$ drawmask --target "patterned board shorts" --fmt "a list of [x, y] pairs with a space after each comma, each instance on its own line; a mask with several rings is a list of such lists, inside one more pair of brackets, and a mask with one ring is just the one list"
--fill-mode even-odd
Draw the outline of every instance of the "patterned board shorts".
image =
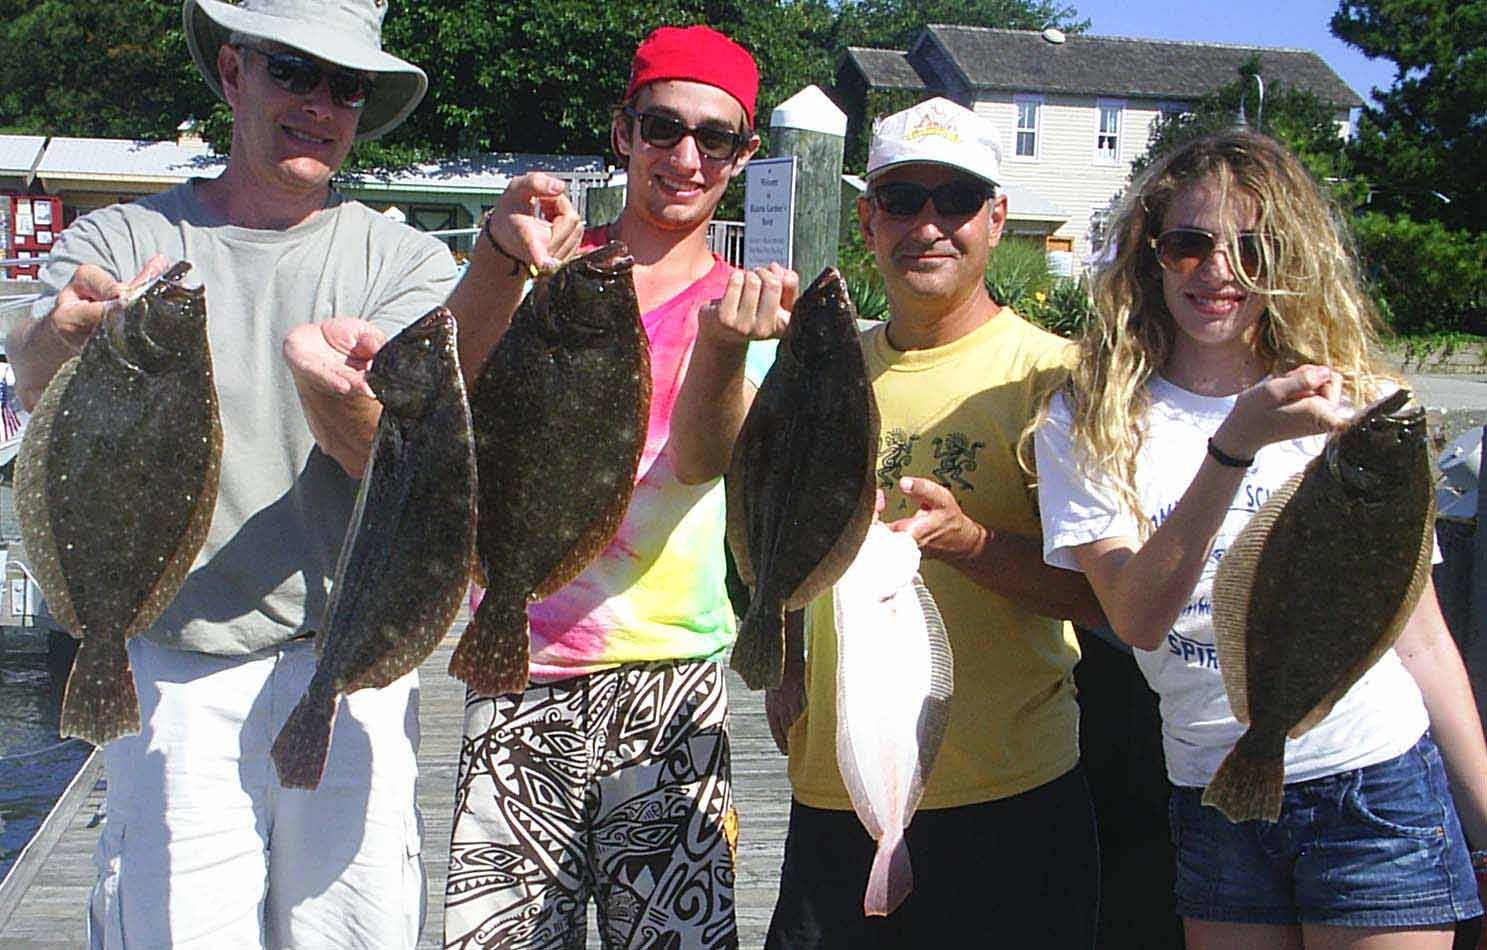
[[467, 695], [463, 745], [456, 793], [445, 910], [445, 947], [563, 950], [585, 947], [588, 899], [593, 898], [605, 947], [736, 948], [733, 888], [737, 823], [732, 804], [725, 686], [720, 666], [711, 660], [629, 665], [496, 697]]

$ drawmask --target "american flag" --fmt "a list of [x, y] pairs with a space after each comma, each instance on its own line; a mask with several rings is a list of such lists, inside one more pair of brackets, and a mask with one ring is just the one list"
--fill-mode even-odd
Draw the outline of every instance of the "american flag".
[[0, 441], [8, 442], [17, 437], [22, 430], [29, 415], [21, 408], [17, 393], [14, 372], [9, 362], [3, 364], [3, 376], [0, 376]]

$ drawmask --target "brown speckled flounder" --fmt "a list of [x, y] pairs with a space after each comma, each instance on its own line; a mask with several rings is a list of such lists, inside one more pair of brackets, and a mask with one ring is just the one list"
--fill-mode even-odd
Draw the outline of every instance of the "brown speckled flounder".
[[833, 585], [852, 562], [865, 536], [873, 514], [879, 417], [859, 339], [855, 311], [839, 272], [828, 267], [795, 302], [789, 327], [739, 434], [726, 480], [728, 541], [740, 575], [753, 591], [730, 662], [751, 689], [779, 685], [784, 659], [783, 611], [802, 608]]
[[458, 611], [469, 577], [475, 530], [476, 474], [472, 425], [456, 350], [454, 317], [441, 306], [402, 331], [378, 351], [366, 379], [383, 406], [317, 643], [319, 663], [306, 692], [279, 733], [271, 752], [283, 786], [316, 788], [325, 767], [339, 695], [364, 688], [385, 686], [417, 667], [436, 648]]
[[530, 652], [527, 602], [553, 594], [579, 574], [615, 537], [629, 503], [647, 431], [651, 390], [649, 350], [631, 276], [633, 263], [624, 244], [614, 242], [570, 261], [550, 275], [539, 278], [485, 364], [471, 394], [479, 478], [478, 579], [487, 589], [451, 660], [450, 671], [482, 696], [526, 688]]
[[22, 534], [36, 578], [58, 623], [82, 641], [64, 693], [59, 732], [98, 744], [139, 730], [139, 707], [124, 643], [150, 625], [177, 594], [207, 534], [218, 490], [222, 437], [207, 334], [204, 288], [186, 289], [179, 282], [191, 265], [180, 261], [125, 305], [110, 309], [77, 356], [63, 364], [45, 390], [28, 425], [16, 464], [15, 489]]
[[1402, 389], [1374, 405], [1328, 441], [1325, 449], [1260, 508], [1223, 556], [1213, 584], [1215, 638], [1224, 685], [1236, 718], [1249, 726], [1219, 768], [1202, 799], [1235, 821], [1279, 818], [1286, 739], [1301, 736], [1322, 720], [1353, 684], [1392, 646], [1417, 602], [1430, 571], [1434, 522], [1433, 474], [1423, 407], [1402, 411], [1412, 394]]

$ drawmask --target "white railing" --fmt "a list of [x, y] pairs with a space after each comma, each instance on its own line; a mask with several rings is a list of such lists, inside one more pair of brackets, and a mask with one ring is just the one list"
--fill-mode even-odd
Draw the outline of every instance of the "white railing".
[[745, 226], [743, 222], [713, 220], [709, 222], [707, 234], [709, 247], [735, 267], [742, 267], [744, 247], [744, 232]]

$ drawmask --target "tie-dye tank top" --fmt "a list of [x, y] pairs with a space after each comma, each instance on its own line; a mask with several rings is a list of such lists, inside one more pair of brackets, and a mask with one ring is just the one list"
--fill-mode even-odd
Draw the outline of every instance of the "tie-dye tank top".
[[[627, 663], [716, 657], [726, 650], [735, 636], [735, 618], [725, 590], [725, 510], [722, 478], [695, 486], [679, 483], [668, 451], [671, 415], [696, 336], [698, 309], [723, 294], [732, 268], [716, 255], [713, 269], [672, 298], [642, 315], [650, 346], [652, 393], [648, 429], [632, 498], [615, 539], [577, 578], [552, 596], [529, 605], [532, 680], [546, 681], [594, 672]], [[773, 360], [774, 342], [751, 346], [745, 375], [757, 386]], [[585, 233], [584, 249], [596, 247], [608, 240], [604, 228]]]

